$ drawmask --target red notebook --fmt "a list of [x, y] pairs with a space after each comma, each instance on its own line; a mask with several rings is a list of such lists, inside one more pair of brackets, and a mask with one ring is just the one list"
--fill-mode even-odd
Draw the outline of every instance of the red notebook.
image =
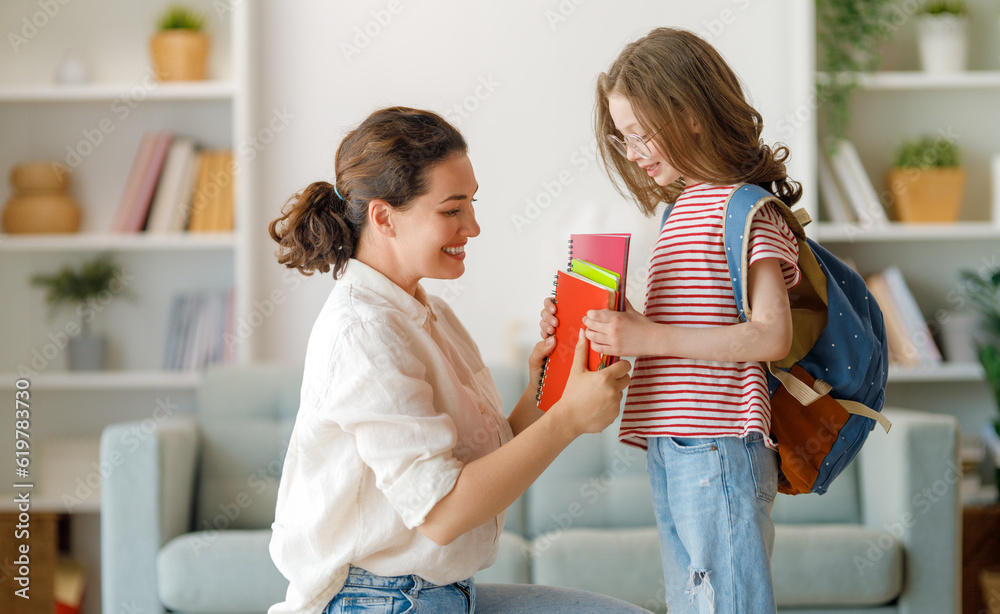
[[[558, 315], [560, 323], [555, 332], [556, 347], [547, 358], [539, 385], [537, 399], [539, 408], [546, 412], [560, 398], [564, 390], [571, 369], [579, 331], [583, 326], [582, 319], [590, 309], [614, 309], [617, 302], [618, 294], [608, 288], [574, 273], [559, 271], [556, 278], [555, 301], [558, 307]], [[596, 370], [601, 366], [602, 357], [599, 353], [591, 349], [588, 356], [588, 370]]]
[[[617, 273], [621, 276], [621, 286], [617, 303], [617, 310], [624, 311], [625, 305], [625, 294], [624, 290], [627, 284], [627, 269], [629, 250], [630, 234], [626, 233], [616, 234], [571, 234], [569, 242], [569, 264], [574, 258], [586, 261]], [[571, 268], [568, 263], [567, 269]]]

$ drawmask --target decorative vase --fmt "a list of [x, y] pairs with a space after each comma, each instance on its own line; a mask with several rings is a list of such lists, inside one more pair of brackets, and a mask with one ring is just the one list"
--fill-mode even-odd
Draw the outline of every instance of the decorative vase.
[[944, 222], [954, 222], [958, 220], [966, 181], [966, 171], [961, 168], [932, 167], [926, 168], [912, 167], [914, 168], [892, 168], [888, 174], [887, 182], [893, 197], [893, 205], [892, 210], [897, 221], [911, 223]]
[[923, 70], [930, 73], [952, 73], [965, 71], [967, 67], [968, 46], [967, 41], [967, 19], [963, 16], [945, 14], [941, 15], [924, 15], [919, 17], [917, 21], [919, 53]]
[[68, 369], [72, 371], [88, 371], [101, 370], [105, 368], [107, 352], [107, 338], [103, 335], [86, 334], [82, 333], [69, 339], [67, 350], [67, 357]]
[[67, 192], [69, 181], [68, 173], [61, 170], [56, 162], [33, 162], [15, 165], [10, 172], [10, 181], [13, 191], [3, 210], [2, 223], [5, 232], [14, 234], [27, 233], [73, 233], [79, 230], [81, 219], [80, 209], [76, 202]]
[[205, 80], [207, 71], [207, 63], [210, 41], [205, 33], [189, 30], [175, 29], [158, 31], [151, 39], [150, 47], [157, 79], [161, 81], [188, 81]]
[[88, 67], [81, 53], [77, 50], [71, 50], [64, 56], [57, 65], [54, 75], [55, 82], [59, 84], [69, 85], [86, 83], [89, 79], [89, 72]]

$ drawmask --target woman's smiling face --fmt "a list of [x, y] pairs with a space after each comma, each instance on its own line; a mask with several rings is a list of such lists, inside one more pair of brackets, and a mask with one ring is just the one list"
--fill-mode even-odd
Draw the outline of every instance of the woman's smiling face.
[[383, 271], [386, 276], [412, 294], [421, 278], [456, 279], [464, 273], [465, 248], [469, 238], [478, 236], [480, 229], [475, 217], [473, 198], [478, 186], [471, 162], [466, 154], [458, 153], [428, 169], [428, 192], [414, 199], [408, 209], [393, 212], [395, 235], [391, 243], [395, 252], [396, 271]]

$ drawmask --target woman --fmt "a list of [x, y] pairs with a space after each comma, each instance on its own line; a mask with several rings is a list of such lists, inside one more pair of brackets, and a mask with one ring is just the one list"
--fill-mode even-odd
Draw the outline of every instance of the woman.
[[[537, 586], [474, 585], [472, 574], [494, 563], [506, 510], [577, 435], [602, 431], [616, 418], [630, 365], [624, 361], [598, 372], [585, 371], [586, 340], [581, 336], [576, 349], [576, 364], [561, 401], [543, 415], [534, 404], [534, 387], [529, 385], [508, 418], [504, 417], [499, 395], [472, 339], [443, 301], [425, 294], [419, 283], [422, 278], [455, 279], [463, 274], [466, 244], [479, 233], [473, 206], [477, 184], [463, 137], [433, 112], [391, 107], [374, 113], [342, 141], [336, 156], [336, 185], [315, 182], [290, 201], [268, 230], [279, 245], [278, 261], [305, 274], [331, 271], [339, 279], [313, 327], [306, 354], [300, 406], [281, 478], [271, 550], [276, 566], [290, 581], [285, 601], [272, 607], [270, 613], [372, 611], [484, 612], [645, 611], [593, 593]], [[543, 357], [553, 350], [553, 342], [540, 342], [529, 357], [530, 381], [538, 381]]]

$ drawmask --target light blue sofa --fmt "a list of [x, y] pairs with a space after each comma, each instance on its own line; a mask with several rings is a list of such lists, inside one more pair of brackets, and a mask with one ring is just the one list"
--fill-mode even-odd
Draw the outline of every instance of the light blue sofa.
[[[119, 614], [124, 604], [140, 612], [261, 613], [284, 596], [285, 582], [270, 561], [267, 548], [283, 454], [297, 406], [301, 369], [292, 366], [254, 365], [209, 370], [197, 398], [197, 415], [170, 419], [150, 434], [129, 423], [109, 426], [102, 435], [101, 457], [115, 467], [102, 485], [102, 589], [105, 614]], [[957, 486], [957, 424], [948, 416], [902, 410], [886, 410], [894, 425], [889, 436], [875, 431], [860, 456], [824, 496], [778, 497], [772, 514], [777, 526], [773, 562], [775, 588], [781, 612], [946, 614], [958, 611], [960, 520]], [[510, 510], [496, 565], [476, 575], [479, 582], [529, 582], [583, 588], [616, 596], [656, 611], [665, 611], [661, 565], [643, 455], [616, 442], [614, 426], [601, 435], [586, 436], [573, 443]], [[523, 375], [507, 367], [494, 367], [492, 372], [508, 405], [523, 391]]]

